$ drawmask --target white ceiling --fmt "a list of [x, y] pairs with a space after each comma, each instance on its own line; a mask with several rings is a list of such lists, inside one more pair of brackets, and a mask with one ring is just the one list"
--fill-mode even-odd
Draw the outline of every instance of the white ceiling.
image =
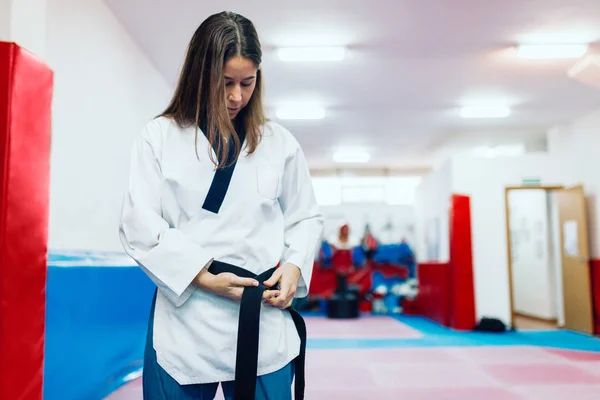
[[[481, 145], [527, 141], [538, 142], [548, 128], [600, 108], [600, 92], [569, 79], [565, 73], [575, 61], [525, 61], [517, 58], [512, 46], [522, 43], [600, 42], [600, 0], [305, 0], [301, 1], [267, 0], [194, 1], [190, 0], [105, 0], [169, 82], [175, 83], [188, 41], [200, 22], [212, 13], [228, 9], [243, 14], [255, 23], [263, 43], [268, 115], [275, 117], [274, 108], [296, 100], [318, 101], [327, 107], [327, 118], [317, 121], [282, 121], [302, 143], [312, 168], [333, 167], [332, 152], [339, 147], [365, 146], [373, 156], [367, 167], [379, 166], [407, 168], [429, 167], [451, 152]], [[324, 64], [286, 64], [275, 58], [274, 47], [346, 44], [350, 49], [346, 61]], [[498, 120], [464, 120], [459, 118], [456, 107], [484, 101], [509, 105], [513, 111], [509, 118]]]

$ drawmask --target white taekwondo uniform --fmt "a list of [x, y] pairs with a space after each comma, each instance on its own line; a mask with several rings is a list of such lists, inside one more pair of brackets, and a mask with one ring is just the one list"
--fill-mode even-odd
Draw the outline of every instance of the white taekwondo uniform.
[[[154, 346], [160, 366], [180, 384], [220, 382], [234, 380], [239, 302], [210, 293], [193, 285], [192, 281], [200, 270], [216, 260], [236, 265], [258, 274], [284, 262], [299, 266], [302, 274], [295, 297], [306, 297], [311, 278], [316, 249], [322, 233], [323, 219], [316, 201], [306, 160], [298, 143], [291, 133], [276, 123], [269, 122], [263, 127], [261, 141], [254, 153], [250, 156], [243, 150], [236, 164], [226, 196], [217, 214], [202, 208], [216, 170], [209, 156], [209, 151], [214, 152], [202, 131], [198, 130], [198, 160], [194, 147], [195, 127], [181, 129], [172, 119], [160, 117], [148, 123], [133, 145], [128, 189], [123, 206], [119, 233], [124, 249], [140, 266], [158, 287], [154, 321]], [[263, 304], [261, 313], [258, 370], [258, 376], [280, 370], [298, 355], [300, 344], [299, 335], [288, 312]]]

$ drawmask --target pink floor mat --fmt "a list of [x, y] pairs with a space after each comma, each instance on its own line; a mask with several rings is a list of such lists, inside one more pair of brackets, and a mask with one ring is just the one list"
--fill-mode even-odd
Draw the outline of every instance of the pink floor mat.
[[353, 320], [341, 320], [329, 319], [322, 317], [309, 317], [305, 318], [309, 338], [314, 339], [326, 338], [345, 339], [399, 339], [422, 338], [422, 333], [415, 329], [390, 317], [380, 316], [382, 317], [369, 317]]
[[[567, 350], [555, 351], [536, 347], [522, 346], [487, 347], [454, 347], [375, 349], [309, 350], [307, 357], [307, 383], [306, 400], [325, 400], [338, 399], [353, 400], [376, 399], [497, 400], [528, 399], [559, 400], [600, 400], [600, 362], [594, 357], [583, 359], [565, 356]], [[108, 400], [142, 400], [141, 381], [139, 378], [112, 395]], [[217, 399], [224, 399], [219, 392]]]

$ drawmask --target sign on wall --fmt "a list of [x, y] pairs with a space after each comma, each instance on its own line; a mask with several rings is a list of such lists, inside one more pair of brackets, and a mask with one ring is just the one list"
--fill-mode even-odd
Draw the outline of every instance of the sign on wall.
[[578, 228], [577, 221], [573, 220], [569, 220], [564, 223], [563, 229], [564, 245], [564, 250], [566, 256], [575, 257], [579, 255], [578, 234]]

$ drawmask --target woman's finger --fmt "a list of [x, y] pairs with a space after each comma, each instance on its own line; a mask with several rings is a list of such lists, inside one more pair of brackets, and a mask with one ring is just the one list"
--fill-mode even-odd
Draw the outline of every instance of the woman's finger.
[[285, 306], [284, 309], [290, 308], [292, 306], [294, 298], [292, 297]]
[[280, 292], [278, 297], [276, 298], [275, 305], [276, 306], [280, 308], [284, 306], [288, 301], [290, 285], [289, 283], [282, 279], [280, 282]]
[[282, 275], [282, 271], [280, 269], [276, 269], [275, 271], [270, 278], [266, 281], [264, 283], [265, 286], [270, 287], [274, 286], [275, 284], [279, 282]]
[[260, 284], [259, 283], [256, 279], [239, 277], [235, 276], [236, 277], [232, 278], [231, 284], [237, 286], [249, 287], [252, 286], [257, 286]]
[[275, 306], [280, 309], [283, 310], [287, 309], [287, 308], [291, 307], [291, 306], [293, 302], [293, 297], [292, 299], [285, 301], [278, 302]]
[[241, 300], [241, 299], [243, 292], [243, 288], [241, 287], [230, 287], [228, 293], [227, 297], [229, 297], [235, 300]]
[[270, 299], [278, 297], [280, 293], [278, 292], [280, 291], [266, 290], [263, 293], [263, 300], [266, 301]]

